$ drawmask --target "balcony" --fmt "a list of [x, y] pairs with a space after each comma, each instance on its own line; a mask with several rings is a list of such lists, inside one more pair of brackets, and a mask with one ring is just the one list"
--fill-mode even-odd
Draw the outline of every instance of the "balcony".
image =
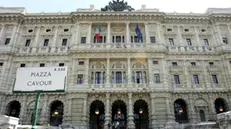
[[14, 46], [10, 45], [0, 45], [0, 52], [3, 53], [13, 53], [18, 52], [18, 48]]
[[51, 48], [47, 46], [46, 47], [42, 46], [44, 47], [39, 47], [38, 53], [49, 53], [51, 49]]
[[183, 70], [183, 66], [169, 66], [170, 71], [173, 72], [182, 72]]
[[197, 65], [192, 65], [188, 67], [189, 69], [189, 71], [194, 72], [198, 72], [203, 71], [203, 68], [201, 66]]
[[24, 47], [20, 48], [19, 54], [20, 53], [31, 53], [32, 52], [32, 48], [30, 47]]
[[207, 66], [208, 71], [213, 72], [220, 71], [220, 68], [216, 65], [209, 65], [211, 66]]

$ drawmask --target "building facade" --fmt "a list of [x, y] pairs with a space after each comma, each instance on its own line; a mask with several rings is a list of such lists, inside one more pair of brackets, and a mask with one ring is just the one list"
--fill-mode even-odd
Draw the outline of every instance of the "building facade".
[[[114, 128], [118, 126], [123, 129], [153, 128], [164, 128], [178, 124], [187, 125], [208, 121], [216, 121], [216, 114], [227, 111], [231, 108], [230, 76], [231, 70], [231, 8], [210, 8], [204, 13], [199, 14], [191, 13], [167, 13], [161, 12], [157, 9], [147, 9], [144, 5], [140, 10], [128, 11], [99, 11], [92, 6], [88, 9], [78, 9], [74, 12], [65, 13], [61, 12], [55, 13], [27, 13], [24, 8], [0, 8], [0, 85], [1, 113], [20, 118], [20, 124], [27, 125], [31, 124], [36, 95], [32, 93], [12, 93], [17, 69], [21, 67], [37, 67], [68, 66], [68, 71], [66, 91], [61, 93], [42, 93], [39, 108], [38, 125], [51, 125], [55, 126], [62, 125], [93, 129], [98, 128]], [[97, 40], [94, 35], [99, 24], [101, 29], [101, 37]], [[142, 32], [142, 38], [137, 37], [136, 26]]]

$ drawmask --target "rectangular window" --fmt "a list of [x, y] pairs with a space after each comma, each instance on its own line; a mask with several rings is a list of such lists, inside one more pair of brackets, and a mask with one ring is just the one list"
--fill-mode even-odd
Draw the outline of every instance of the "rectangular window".
[[136, 82], [137, 84], [142, 83], [142, 72], [141, 71], [137, 71], [136, 74]]
[[59, 63], [60, 68], [61, 67], [64, 66], [64, 63]]
[[174, 45], [174, 41], [173, 38], [169, 38], [168, 41], [169, 39], [169, 44], [172, 45]]
[[103, 37], [101, 35], [100, 38], [97, 39], [97, 43], [102, 43], [103, 41]]
[[84, 65], [84, 61], [79, 61], [79, 65]]
[[191, 40], [192, 39], [186, 39], [186, 41], [187, 45], [191, 46], [192, 45]]
[[179, 75], [174, 75], [174, 84], [180, 84], [180, 80]]
[[20, 64], [20, 67], [25, 67], [27, 65], [24, 64]]
[[30, 33], [34, 31], [31, 29], [28, 30], [29, 34]]
[[46, 29], [46, 32], [50, 32], [52, 30], [50, 29]]
[[86, 37], [81, 37], [81, 44], [85, 44], [86, 42]]
[[62, 46], [66, 46], [67, 44], [67, 39], [63, 39], [62, 44]]
[[198, 75], [193, 75], [194, 83], [195, 84], [199, 84], [199, 79]]
[[229, 64], [231, 64], [231, 61], [229, 61]]
[[43, 46], [48, 46], [49, 40], [50, 39], [45, 39], [44, 42]]
[[121, 84], [122, 82], [122, 73], [120, 72], [116, 72], [116, 84]]
[[209, 46], [209, 42], [208, 39], [204, 39], [204, 42], [205, 46]]
[[212, 78], [213, 84], [218, 84], [217, 76], [216, 75], [212, 75]]
[[8, 45], [10, 42], [10, 38], [6, 38], [5, 43], [5, 45]]
[[27, 47], [31, 46], [30, 45], [31, 40], [29, 39], [27, 39], [26, 42], [25, 46]]
[[95, 75], [95, 84], [101, 84], [101, 72], [96, 72]]
[[160, 83], [160, 75], [158, 74], [154, 74], [154, 83]]
[[169, 32], [173, 30], [168, 28], [167, 31]]
[[153, 64], [158, 64], [158, 61], [153, 61]]
[[3, 66], [3, 62], [0, 62], [0, 66]]
[[131, 36], [131, 43], [133, 43], [133, 36]]
[[83, 84], [83, 74], [79, 74], [77, 78], [77, 84]]
[[152, 43], [156, 43], [156, 40], [154, 36], [150, 37], [151, 44]]
[[40, 67], [45, 67], [45, 64], [44, 63], [40, 63]]
[[116, 43], [121, 43], [121, 36], [116, 36]]
[[191, 62], [192, 67], [193, 66], [196, 66], [196, 62]]
[[68, 32], [70, 30], [68, 29], [64, 29], [64, 32]]
[[177, 66], [177, 62], [172, 62], [172, 66]]
[[226, 37], [222, 37], [223, 42], [224, 44], [228, 44], [228, 41]]

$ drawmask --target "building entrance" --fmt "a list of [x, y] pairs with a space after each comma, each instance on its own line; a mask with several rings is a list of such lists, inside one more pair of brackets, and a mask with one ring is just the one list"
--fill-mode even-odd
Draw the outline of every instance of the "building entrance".
[[127, 125], [126, 127], [127, 123], [127, 111], [125, 102], [120, 100], [118, 100], [114, 102], [112, 106], [112, 125], [113, 129], [126, 129]]

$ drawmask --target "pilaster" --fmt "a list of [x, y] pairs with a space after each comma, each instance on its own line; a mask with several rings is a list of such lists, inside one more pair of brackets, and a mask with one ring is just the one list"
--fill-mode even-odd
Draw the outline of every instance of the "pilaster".
[[146, 39], [146, 43], [150, 43], [150, 38], [149, 34], [148, 23], [143, 24], [145, 25], [145, 33]]
[[4, 39], [3, 41], [3, 36], [5, 33], [5, 25], [3, 23], [0, 33], [0, 44], [3, 44]]
[[152, 58], [148, 58], [148, 67], [149, 71], [148, 69], [149, 73], [149, 84], [153, 84], [153, 76], [152, 63]]
[[128, 70], [128, 84], [132, 84], [131, 77], [131, 58], [127, 58]]
[[152, 129], [153, 128], [154, 128], [157, 123], [156, 117], [155, 114], [156, 114], [155, 111], [156, 113], [155, 108], [155, 96], [151, 94], [151, 124], [150, 124]]
[[84, 125], [87, 125], [87, 108], [88, 110], [87, 105], [87, 96], [88, 95], [84, 96], [83, 100], [84, 98], [83, 103], [84, 101], [83, 106], [83, 113], [82, 120]]
[[85, 61], [85, 75], [84, 84], [87, 85], [88, 84], [88, 80], [89, 68], [89, 58], [86, 58]]
[[87, 42], [85, 43], [90, 44], [91, 42], [91, 35], [92, 27], [92, 23], [89, 23], [88, 34], [87, 38]]
[[194, 27], [194, 29], [196, 37], [196, 42], [197, 40], [196, 45], [199, 46], [203, 46], [205, 44], [202, 45], [200, 41], [198, 30], [199, 28], [198, 27]]
[[190, 110], [189, 114], [190, 112], [190, 123], [192, 123], [192, 124], [196, 123], [196, 115], [194, 105], [193, 101], [194, 103], [193, 99], [193, 95], [191, 94], [189, 94], [189, 100]]
[[27, 99], [26, 101], [27, 97], [28, 96], [24, 95], [21, 103], [20, 114], [21, 115], [18, 117], [22, 119], [19, 119], [19, 123], [22, 124], [23, 124], [23, 121], [24, 123], [26, 116], [27, 118], [26, 113], [26, 108], [27, 110], [26, 105]]
[[12, 35], [11, 36], [9, 45], [13, 45], [14, 43], [14, 37], [15, 39], [16, 31], [18, 26], [16, 24], [13, 29]]
[[161, 24], [159, 22], [157, 25], [157, 43], [162, 43], [163, 42], [161, 38]]
[[69, 84], [73, 86], [77, 83], [75, 82], [77, 78], [76, 79], [77, 75], [76, 71], [77, 59], [75, 58], [73, 58], [72, 61], [71, 76], [71, 84]]
[[128, 129], [134, 129], [135, 128], [133, 114], [133, 106], [132, 102], [133, 104], [132, 99], [132, 93], [128, 93], [129, 104], [128, 107], [129, 111], [128, 109]]
[[54, 30], [54, 34], [51, 45], [51, 52], [55, 52], [56, 48], [56, 46], [61, 46], [56, 44], [57, 39], [58, 27], [59, 26], [55, 26]]
[[109, 87], [110, 87], [110, 58], [107, 58], [107, 65], [106, 78], [107, 76], [106, 81], [106, 86]]
[[41, 27], [39, 27], [41, 26], [37, 27], [35, 34], [36, 34], [34, 42], [32, 45], [32, 52], [35, 53], [36, 53], [36, 50], [39, 44], [38, 40], [39, 42], [40, 32]]
[[217, 115], [215, 107], [214, 96], [213, 97], [210, 93], [209, 98], [209, 105], [211, 116], [211, 118], [209, 119], [216, 120], [216, 115]]
[[183, 42], [182, 36], [181, 33], [181, 29], [180, 31], [181, 27], [179, 26], [177, 26], [177, 32], [179, 40], [178, 38], [178, 40], [179, 44], [185, 46]]

